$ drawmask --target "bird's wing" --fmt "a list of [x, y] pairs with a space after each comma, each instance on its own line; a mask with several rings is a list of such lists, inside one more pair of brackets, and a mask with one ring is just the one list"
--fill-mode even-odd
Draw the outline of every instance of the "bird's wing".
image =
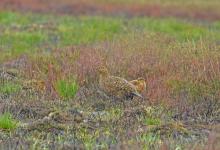
[[128, 81], [123, 78], [112, 76], [109, 77], [109, 78], [105, 80], [105, 86], [108, 91], [114, 93], [122, 93], [127, 94], [125, 93], [129, 94], [129, 93], [139, 97], [143, 98], [140, 93], [139, 93], [134, 85]]
[[117, 91], [120, 89], [120, 84], [122, 83], [118, 83], [122, 81], [120, 81], [114, 77], [111, 76], [109, 77], [108, 78], [104, 80], [103, 84], [104, 84], [105, 89], [107, 89], [107, 90], [112, 92]]
[[115, 88], [119, 90], [123, 90], [131, 93], [135, 93], [133, 94], [137, 93], [138, 96], [139, 93], [137, 91], [136, 86], [135, 86], [131, 83], [123, 78], [117, 77], [111, 76], [113, 77], [111, 77], [114, 82], [116, 83]]
[[115, 88], [119, 89], [119, 90], [129, 86], [129, 87], [131, 86], [127, 84], [129, 84], [129, 82], [123, 78], [112, 76], [111, 75], [110, 79], [112, 83], [113, 83]]

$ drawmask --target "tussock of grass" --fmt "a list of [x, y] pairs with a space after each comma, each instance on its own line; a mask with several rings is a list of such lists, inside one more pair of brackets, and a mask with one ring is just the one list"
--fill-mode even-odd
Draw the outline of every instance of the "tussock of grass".
[[16, 128], [17, 124], [15, 120], [14, 122], [14, 119], [13, 119], [11, 114], [9, 113], [3, 113], [5, 114], [1, 114], [0, 117], [0, 128], [3, 129], [12, 129]]
[[161, 122], [160, 119], [154, 118], [146, 118], [145, 123], [147, 125], [160, 125]]
[[76, 81], [72, 81], [72, 82], [64, 80], [58, 80], [56, 83], [56, 90], [61, 97], [65, 99], [74, 98], [74, 97], [76, 94], [78, 89], [78, 85], [77, 85]]
[[140, 141], [144, 143], [143, 146], [144, 149], [156, 149], [160, 147], [161, 141], [160, 136], [158, 134], [150, 133], [146, 133], [148, 134], [144, 134], [139, 137], [138, 136], [138, 141]]
[[7, 94], [12, 94], [16, 93], [21, 90], [21, 86], [18, 84], [13, 83], [9, 82], [5, 83], [4, 84], [0, 86], [0, 93]]

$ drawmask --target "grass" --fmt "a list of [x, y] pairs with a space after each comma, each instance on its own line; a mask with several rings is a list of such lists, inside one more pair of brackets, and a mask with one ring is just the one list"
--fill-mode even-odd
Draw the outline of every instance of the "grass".
[[67, 99], [74, 98], [74, 97], [76, 94], [79, 87], [78, 86], [75, 80], [71, 82], [64, 80], [58, 80], [56, 83], [56, 89], [58, 93], [62, 98]]
[[7, 48], [6, 46], [4, 47], [3, 45], [3, 49], [8, 49], [11, 53], [16, 54], [20, 54], [26, 52], [33, 52], [37, 50], [31, 48], [35, 47], [37, 48], [38, 46], [43, 44], [43, 41], [45, 41], [48, 39], [44, 33], [42, 32], [35, 32], [29, 33], [26, 31], [24, 32], [20, 31], [22, 32], [11, 31], [13, 32], [7, 31], [5, 31], [2, 36], [1, 43], [3, 43], [7, 45]]
[[85, 44], [92, 43], [97, 41], [110, 40], [116, 34], [123, 31], [123, 25], [120, 19], [116, 19], [99, 17], [92, 18], [88, 17], [84, 17], [74, 18], [66, 16], [60, 18], [55, 21], [52, 16], [46, 16], [34, 15], [30, 14], [26, 15], [18, 14], [10, 12], [0, 12], [0, 22], [2, 25], [3, 31], [1, 35], [0, 34], [1, 39], [0, 41], [2, 49], [5, 51], [9, 51], [15, 54], [17, 53], [28, 52], [32, 53], [41, 48], [46, 47], [46, 49], [55, 47], [76, 44]]
[[[181, 41], [194, 40], [198, 40], [201, 38], [213, 37], [212, 36], [213, 33], [217, 31], [213, 31], [206, 27], [202, 25], [198, 25], [184, 21], [173, 19], [171, 18], [167, 19], [158, 19], [158, 20], [153, 18], [145, 19], [141, 19], [140, 18], [132, 20], [131, 24], [144, 31], [151, 31], [160, 33], [164, 33], [168, 35], [170, 35], [174, 37], [178, 40]], [[219, 36], [218, 36], [215, 38], [219, 38]], [[216, 32], [220, 32], [219, 30]]]
[[15, 129], [17, 126], [17, 122], [13, 119], [11, 114], [9, 113], [3, 113], [5, 114], [1, 114], [0, 117], [0, 128], [3, 129], [9, 129], [7, 130]]
[[208, 83], [203, 84], [199, 82], [200, 83], [194, 83], [191, 81], [181, 81], [175, 80], [169, 81], [169, 87], [170, 85], [172, 89], [176, 95], [178, 95], [182, 92], [184, 92], [188, 94], [189, 98], [192, 98], [190, 99], [195, 100], [199, 98], [199, 97], [206, 96], [215, 96], [218, 92], [220, 89], [219, 83], [218, 79], [216, 80], [211, 81]]
[[114, 4], [131, 4], [129, 5], [136, 4], [141, 4], [139, 5], [148, 4], [154, 5], [171, 6], [177, 6], [186, 7], [186, 8], [193, 5], [193, 6], [205, 8], [211, 8], [209, 7], [216, 9], [219, 4], [219, 1], [217, 0], [205, 1], [207, 0], [195, 0], [191, 1], [177, 0], [165, 0], [167, 1], [159, 0], [147, 0], [149, 1], [143, 0], [135, 0], [137, 1], [131, 0], [108, 0], [107, 2], [104, 0], [93, 0], [98, 3], [109, 4], [107, 3]]
[[145, 123], [147, 125], [160, 125], [161, 123], [160, 119], [154, 118], [146, 118]]
[[81, 17], [77, 19], [67, 17], [61, 20], [60, 19], [60, 24], [58, 26], [58, 36], [60, 35], [62, 45], [79, 44], [89, 43], [93, 43], [97, 41], [103, 41], [112, 39], [114, 35], [123, 31], [123, 26], [122, 22], [118, 19], [107, 18], [97, 17], [89, 18], [91, 17]]
[[10, 95], [8, 94], [13, 94], [19, 92], [21, 90], [21, 86], [18, 84], [7, 82], [8, 83], [3, 83], [5, 84], [1, 85], [0, 89], [0, 93]]
[[155, 149], [159, 148], [162, 143], [161, 144], [160, 136], [158, 134], [148, 133], [149, 134], [145, 134], [141, 135], [140, 139], [139, 140], [143, 142], [144, 142], [143, 148], [146, 149], [153, 149], [151, 148]]
[[[75, 44], [77, 45], [82, 44], [86, 44], [93, 43], [101, 41], [110, 41], [116, 36], [122, 34], [126, 34], [134, 30], [138, 30], [142, 32], [146, 32], [153, 31], [151, 32], [163, 33], [172, 36], [177, 39], [181, 41], [192, 40], [197, 40], [201, 38], [210, 38], [214, 40], [219, 40], [219, 29], [212, 31], [210, 27], [205, 26], [174, 19], [164, 19], [142, 18], [127, 19], [122, 17], [115, 17], [117, 18], [96, 16], [97, 17], [82, 16], [75, 18], [67, 16], [58, 17], [54, 20], [53, 16], [47, 15], [23, 14], [8, 12], [0, 12], [0, 19], [2, 34], [1, 32], [0, 37], [1, 49], [5, 52], [9, 52], [13, 54], [11, 55], [26, 53], [31, 53], [35, 52], [40, 49], [49, 50], [52, 48]], [[214, 26], [218, 27], [218, 22], [210, 26]]]

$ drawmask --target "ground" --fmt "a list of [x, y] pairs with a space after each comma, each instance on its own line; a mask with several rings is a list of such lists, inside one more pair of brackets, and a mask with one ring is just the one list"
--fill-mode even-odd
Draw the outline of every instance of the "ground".
[[[0, 136], [0, 149], [134, 149], [220, 149], [220, 131], [220, 43], [220, 2], [216, 0], [194, 0], [190, 2], [169, 0], [165, 2], [159, 0], [146, 2], [142, 0], [133, 1], [118, 0], [120, 1], [111, 0], [107, 2], [102, 0], [65, 1], [15, 0], [1, 0], [0, 5]], [[123, 77], [130, 81], [140, 77], [144, 78], [147, 84], [147, 90], [143, 93], [144, 99], [135, 98], [131, 101], [125, 100], [119, 101], [106, 95], [98, 86], [98, 74], [97, 70], [100, 65], [106, 65], [112, 75]]]

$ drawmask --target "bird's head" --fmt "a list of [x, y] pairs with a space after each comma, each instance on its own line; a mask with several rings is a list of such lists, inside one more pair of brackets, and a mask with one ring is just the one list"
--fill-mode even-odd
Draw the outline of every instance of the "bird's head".
[[138, 78], [137, 80], [139, 83], [139, 87], [142, 92], [142, 90], [145, 91], [147, 87], [146, 86], [146, 82], [144, 78]]
[[139, 93], [140, 92], [147, 90], [146, 89], [146, 83], [144, 78], [138, 78], [138, 79], [130, 81], [130, 83], [131, 83], [136, 86], [136, 87]]
[[139, 85], [143, 83], [145, 83], [145, 79], [143, 78], [138, 78], [138, 79], [130, 81], [133, 85]]

